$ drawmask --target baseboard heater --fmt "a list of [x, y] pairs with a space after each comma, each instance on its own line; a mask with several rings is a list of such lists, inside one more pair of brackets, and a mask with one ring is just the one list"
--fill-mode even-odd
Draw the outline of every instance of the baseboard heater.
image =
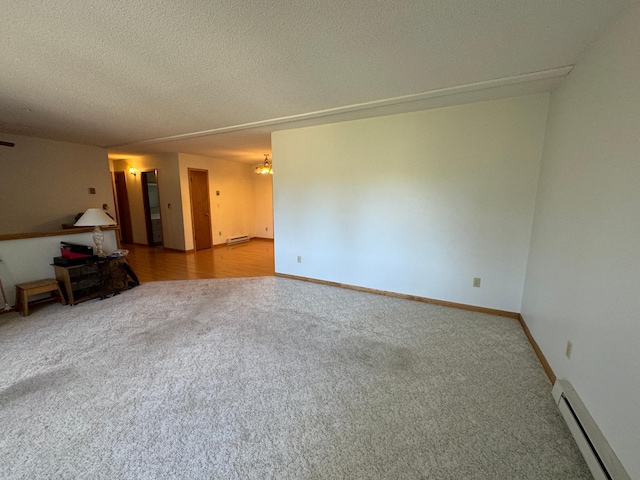
[[226, 244], [228, 245], [232, 245], [240, 243], [247, 242], [250, 240], [250, 237], [246, 235], [242, 236], [240, 236], [226, 239]]
[[557, 380], [552, 390], [553, 397], [595, 480], [630, 480], [629, 476], [583, 403], [575, 390], [569, 382], [564, 380]]

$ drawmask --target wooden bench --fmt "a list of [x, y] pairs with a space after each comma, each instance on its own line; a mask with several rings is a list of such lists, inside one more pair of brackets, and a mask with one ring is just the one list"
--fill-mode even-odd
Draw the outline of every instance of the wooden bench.
[[[66, 302], [58, 283], [56, 279], [43, 279], [30, 282], [27, 282], [15, 285], [16, 289], [16, 311], [18, 311], [24, 316], [29, 316], [29, 306], [51, 301], [58, 300], [65, 306]], [[48, 293], [49, 291], [51, 296], [29, 302], [29, 297], [38, 294]]]

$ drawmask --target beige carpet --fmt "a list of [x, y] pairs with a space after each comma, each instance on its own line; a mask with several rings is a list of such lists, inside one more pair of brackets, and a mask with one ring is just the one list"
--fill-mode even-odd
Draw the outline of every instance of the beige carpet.
[[280, 278], [258, 278], [149, 283], [102, 301], [96, 300], [72, 307], [53, 304], [37, 309], [30, 317], [6, 314], [0, 327], [0, 477], [10, 479], [75, 478], [310, 479], [579, 479], [591, 478], [553, 403], [550, 384], [516, 320], [508, 319]]

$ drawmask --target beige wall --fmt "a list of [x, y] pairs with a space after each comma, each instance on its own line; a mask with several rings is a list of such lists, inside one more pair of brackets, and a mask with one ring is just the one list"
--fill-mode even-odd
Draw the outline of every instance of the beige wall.
[[[158, 191], [160, 199], [160, 216], [162, 220], [162, 231], [163, 245], [167, 248], [172, 248], [178, 250], [185, 250], [183, 209], [179, 178], [178, 153], [159, 153], [150, 155], [137, 156], [111, 162], [111, 170], [127, 172], [125, 176], [127, 183], [127, 193], [131, 210], [131, 222], [133, 229], [133, 242], [147, 245], [147, 233], [144, 215], [144, 205], [142, 201], [142, 186], [140, 172], [158, 170]], [[135, 176], [128, 173], [129, 166], [135, 168], [139, 173]]]
[[[272, 175], [259, 175], [254, 173], [252, 177], [253, 181], [254, 203], [254, 231], [256, 237], [274, 239], [273, 224], [273, 191], [272, 187], [273, 183], [273, 179]], [[256, 167], [252, 166], [252, 172]]]
[[[139, 172], [157, 170], [158, 174], [158, 186], [163, 238], [163, 245], [167, 248], [185, 250], [185, 236], [183, 220], [183, 208], [179, 177], [178, 158], [178, 153], [169, 153], [132, 157], [121, 160], [111, 161], [113, 170], [126, 172], [127, 191], [130, 205], [133, 231], [134, 243], [147, 244], [147, 239], [142, 192], [141, 177]], [[128, 166], [137, 169], [138, 173], [135, 177], [128, 173]]]
[[[2, 134], [2, 140], [16, 143], [12, 148], [0, 147], [0, 234], [22, 233], [60, 230], [63, 223], [73, 223], [75, 215], [89, 208], [101, 208], [105, 203], [113, 215], [114, 201], [106, 149], [84, 145], [40, 139], [9, 134]], [[96, 194], [89, 194], [89, 188], [95, 188]]]
[[224, 243], [229, 238], [244, 235], [255, 236], [253, 180], [254, 174], [254, 167], [243, 163], [179, 153], [182, 199], [184, 206], [185, 243], [188, 249], [194, 248], [192, 223], [189, 192], [188, 168], [208, 170], [213, 245]]
[[[208, 171], [213, 245], [222, 244], [229, 238], [242, 235], [257, 236], [265, 238], [273, 238], [273, 221], [271, 176], [254, 175], [254, 165], [180, 153], [169, 153], [132, 157], [111, 162], [112, 170], [128, 171], [129, 166], [141, 171], [157, 169], [164, 242], [165, 247], [188, 251], [194, 248], [188, 173], [189, 168], [204, 170]], [[142, 195], [142, 190], [139, 173], [136, 177], [126, 173], [126, 180], [132, 218], [134, 242], [147, 244]]]

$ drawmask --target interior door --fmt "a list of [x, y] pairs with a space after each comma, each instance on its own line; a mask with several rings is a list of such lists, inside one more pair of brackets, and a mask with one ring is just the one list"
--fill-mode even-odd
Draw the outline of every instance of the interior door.
[[204, 170], [189, 169], [188, 168], [192, 217], [193, 222], [194, 244], [196, 250], [209, 249], [212, 245], [212, 240], [210, 214], [208, 171]]
[[121, 243], [133, 244], [133, 237], [131, 215], [126, 184], [126, 175], [124, 171], [114, 171], [114, 181], [116, 193], [118, 222], [120, 227]]

